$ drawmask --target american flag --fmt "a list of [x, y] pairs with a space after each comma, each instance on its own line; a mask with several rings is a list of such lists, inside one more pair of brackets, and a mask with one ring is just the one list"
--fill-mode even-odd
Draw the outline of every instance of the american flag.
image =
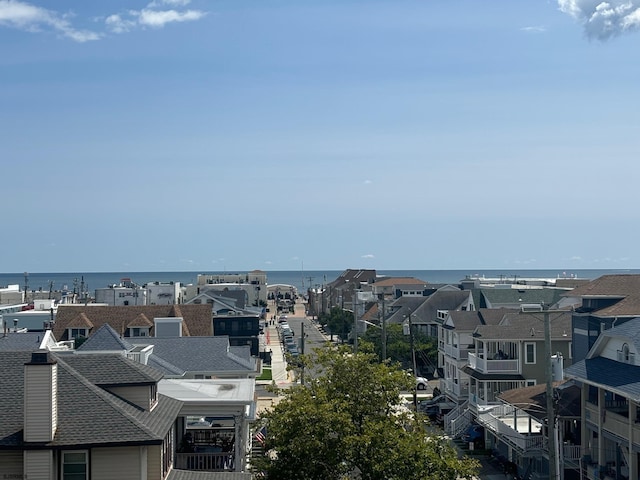
[[266, 426], [264, 426], [255, 434], [255, 438], [259, 443], [264, 444], [266, 437], [267, 431]]

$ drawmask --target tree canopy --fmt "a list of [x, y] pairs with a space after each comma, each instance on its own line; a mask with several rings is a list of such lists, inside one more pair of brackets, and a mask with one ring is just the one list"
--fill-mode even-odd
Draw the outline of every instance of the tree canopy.
[[268, 478], [306, 480], [357, 478], [364, 480], [402, 480], [425, 479], [454, 480], [472, 477], [478, 470], [477, 461], [466, 458], [459, 459], [456, 451], [447, 440], [429, 431], [425, 426], [425, 418], [404, 406], [401, 393], [414, 387], [413, 377], [396, 365], [386, 362], [380, 363], [374, 353], [363, 351], [354, 355], [347, 346], [316, 351], [311, 356], [303, 356], [303, 362], [313, 362], [319, 374], [302, 385], [297, 385], [281, 390], [282, 401], [260, 415], [259, 423], [266, 427], [265, 450], [268, 454], [253, 460], [254, 469], [265, 474]]
[[[403, 333], [403, 326], [400, 324], [388, 324], [386, 327], [386, 350], [387, 358], [400, 363], [403, 368], [412, 368], [412, 363], [410, 343], [408, 336]], [[417, 374], [429, 372], [431, 373], [437, 363], [437, 343], [431, 338], [419, 332], [414, 329], [415, 346], [418, 368]], [[363, 341], [373, 344], [375, 353], [382, 359], [382, 332], [381, 328], [373, 327], [369, 327], [361, 337]]]
[[353, 326], [354, 321], [353, 312], [345, 310], [339, 307], [332, 307], [328, 313], [320, 314], [318, 319], [321, 324], [327, 327], [332, 336], [336, 335], [343, 341], [347, 340]]

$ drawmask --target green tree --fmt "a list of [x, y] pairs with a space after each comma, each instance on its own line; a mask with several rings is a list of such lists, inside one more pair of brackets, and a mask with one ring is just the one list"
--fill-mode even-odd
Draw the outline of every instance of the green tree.
[[344, 310], [339, 307], [332, 307], [328, 313], [322, 314], [319, 317], [319, 322], [323, 325], [327, 327], [332, 336], [336, 335], [343, 341], [347, 340], [353, 326], [354, 321], [353, 312]]
[[430, 479], [449, 480], [468, 479], [478, 472], [477, 461], [466, 458], [459, 459], [456, 450], [443, 438], [429, 433], [425, 428], [424, 418], [402, 406], [400, 393], [413, 387], [413, 379], [397, 365], [386, 362], [380, 363], [375, 354], [366, 351], [366, 342], [362, 351], [354, 355], [347, 346], [315, 351], [311, 356], [303, 356], [303, 362], [314, 365], [319, 373], [304, 385], [298, 385], [280, 391], [283, 399], [269, 410], [262, 413], [259, 420], [267, 429], [265, 445], [267, 455], [253, 460], [255, 470], [265, 473], [267, 477], [282, 480], [311, 480], [342, 479], [354, 473], [364, 480], [407, 480]]
[[[394, 362], [400, 363], [403, 368], [408, 369], [412, 368], [412, 363], [410, 343], [410, 339], [408, 335], [404, 335], [402, 325], [400, 324], [389, 324], [386, 326], [387, 340], [387, 358]], [[416, 354], [419, 373], [424, 373], [433, 370], [433, 365], [437, 365], [437, 345], [435, 340], [415, 330], [414, 337]], [[362, 336], [363, 341], [373, 344], [375, 352], [381, 360], [382, 356], [382, 333], [381, 328], [369, 327]]]

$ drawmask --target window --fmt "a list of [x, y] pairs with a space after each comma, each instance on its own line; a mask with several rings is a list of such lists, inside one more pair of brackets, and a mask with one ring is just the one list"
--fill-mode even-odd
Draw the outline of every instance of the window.
[[75, 339], [81, 337], [86, 337], [86, 329], [82, 328], [71, 328], [69, 337], [72, 339]]
[[536, 343], [532, 342], [525, 342], [525, 363], [528, 364], [535, 364], [536, 362]]
[[130, 337], [134, 337], [149, 336], [149, 328], [147, 327], [129, 327], [129, 335]]
[[537, 382], [534, 378], [534, 380], [526, 380], [526, 385], [527, 387], [534, 386], [538, 383]]
[[150, 387], [150, 411], [157, 403], [158, 399], [157, 384], [153, 383]]
[[635, 356], [632, 352], [631, 354], [629, 346], [627, 343], [624, 343], [621, 348], [622, 349], [618, 351], [618, 361], [626, 363], [627, 363], [635, 364], [634, 357]]
[[88, 480], [88, 455], [87, 451], [68, 451], [66, 452], [62, 452], [62, 480]]

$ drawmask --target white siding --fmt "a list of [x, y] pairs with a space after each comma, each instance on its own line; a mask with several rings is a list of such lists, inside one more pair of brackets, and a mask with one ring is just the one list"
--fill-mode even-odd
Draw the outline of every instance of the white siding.
[[28, 442], [47, 442], [52, 440], [55, 432], [57, 417], [57, 364], [43, 364], [41, 365], [25, 365], [24, 420], [24, 440]]
[[161, 480], [162, 478], [161, 473], [162, 469], [161, 458], [161, 445], [153, 445], [148, 447], [147, 464], [148, 480]]
[[[21, 451], [0, 451], [0, 472], [8, 478], [23, 478], [23, 455]], [[0, 478], [3, 478], [1, 474]]]
[[151, 394], [151, 387], [147, 385], [141, 385], [143, 386], [121, 387], [114, 387], [108, 389], [110, 392], [146, 410], [150, 410]]
[[96, 448], [91, 450], [91, 463], [90, 467], [92, 480], [141, 480], [140, 447], [136, 446], [130, 447]]
[[56, 478], [53, 459], [53, 452], [50, 450], [25, 450], [23, 454], [24, 478], [30, 480], [52, 480]]

